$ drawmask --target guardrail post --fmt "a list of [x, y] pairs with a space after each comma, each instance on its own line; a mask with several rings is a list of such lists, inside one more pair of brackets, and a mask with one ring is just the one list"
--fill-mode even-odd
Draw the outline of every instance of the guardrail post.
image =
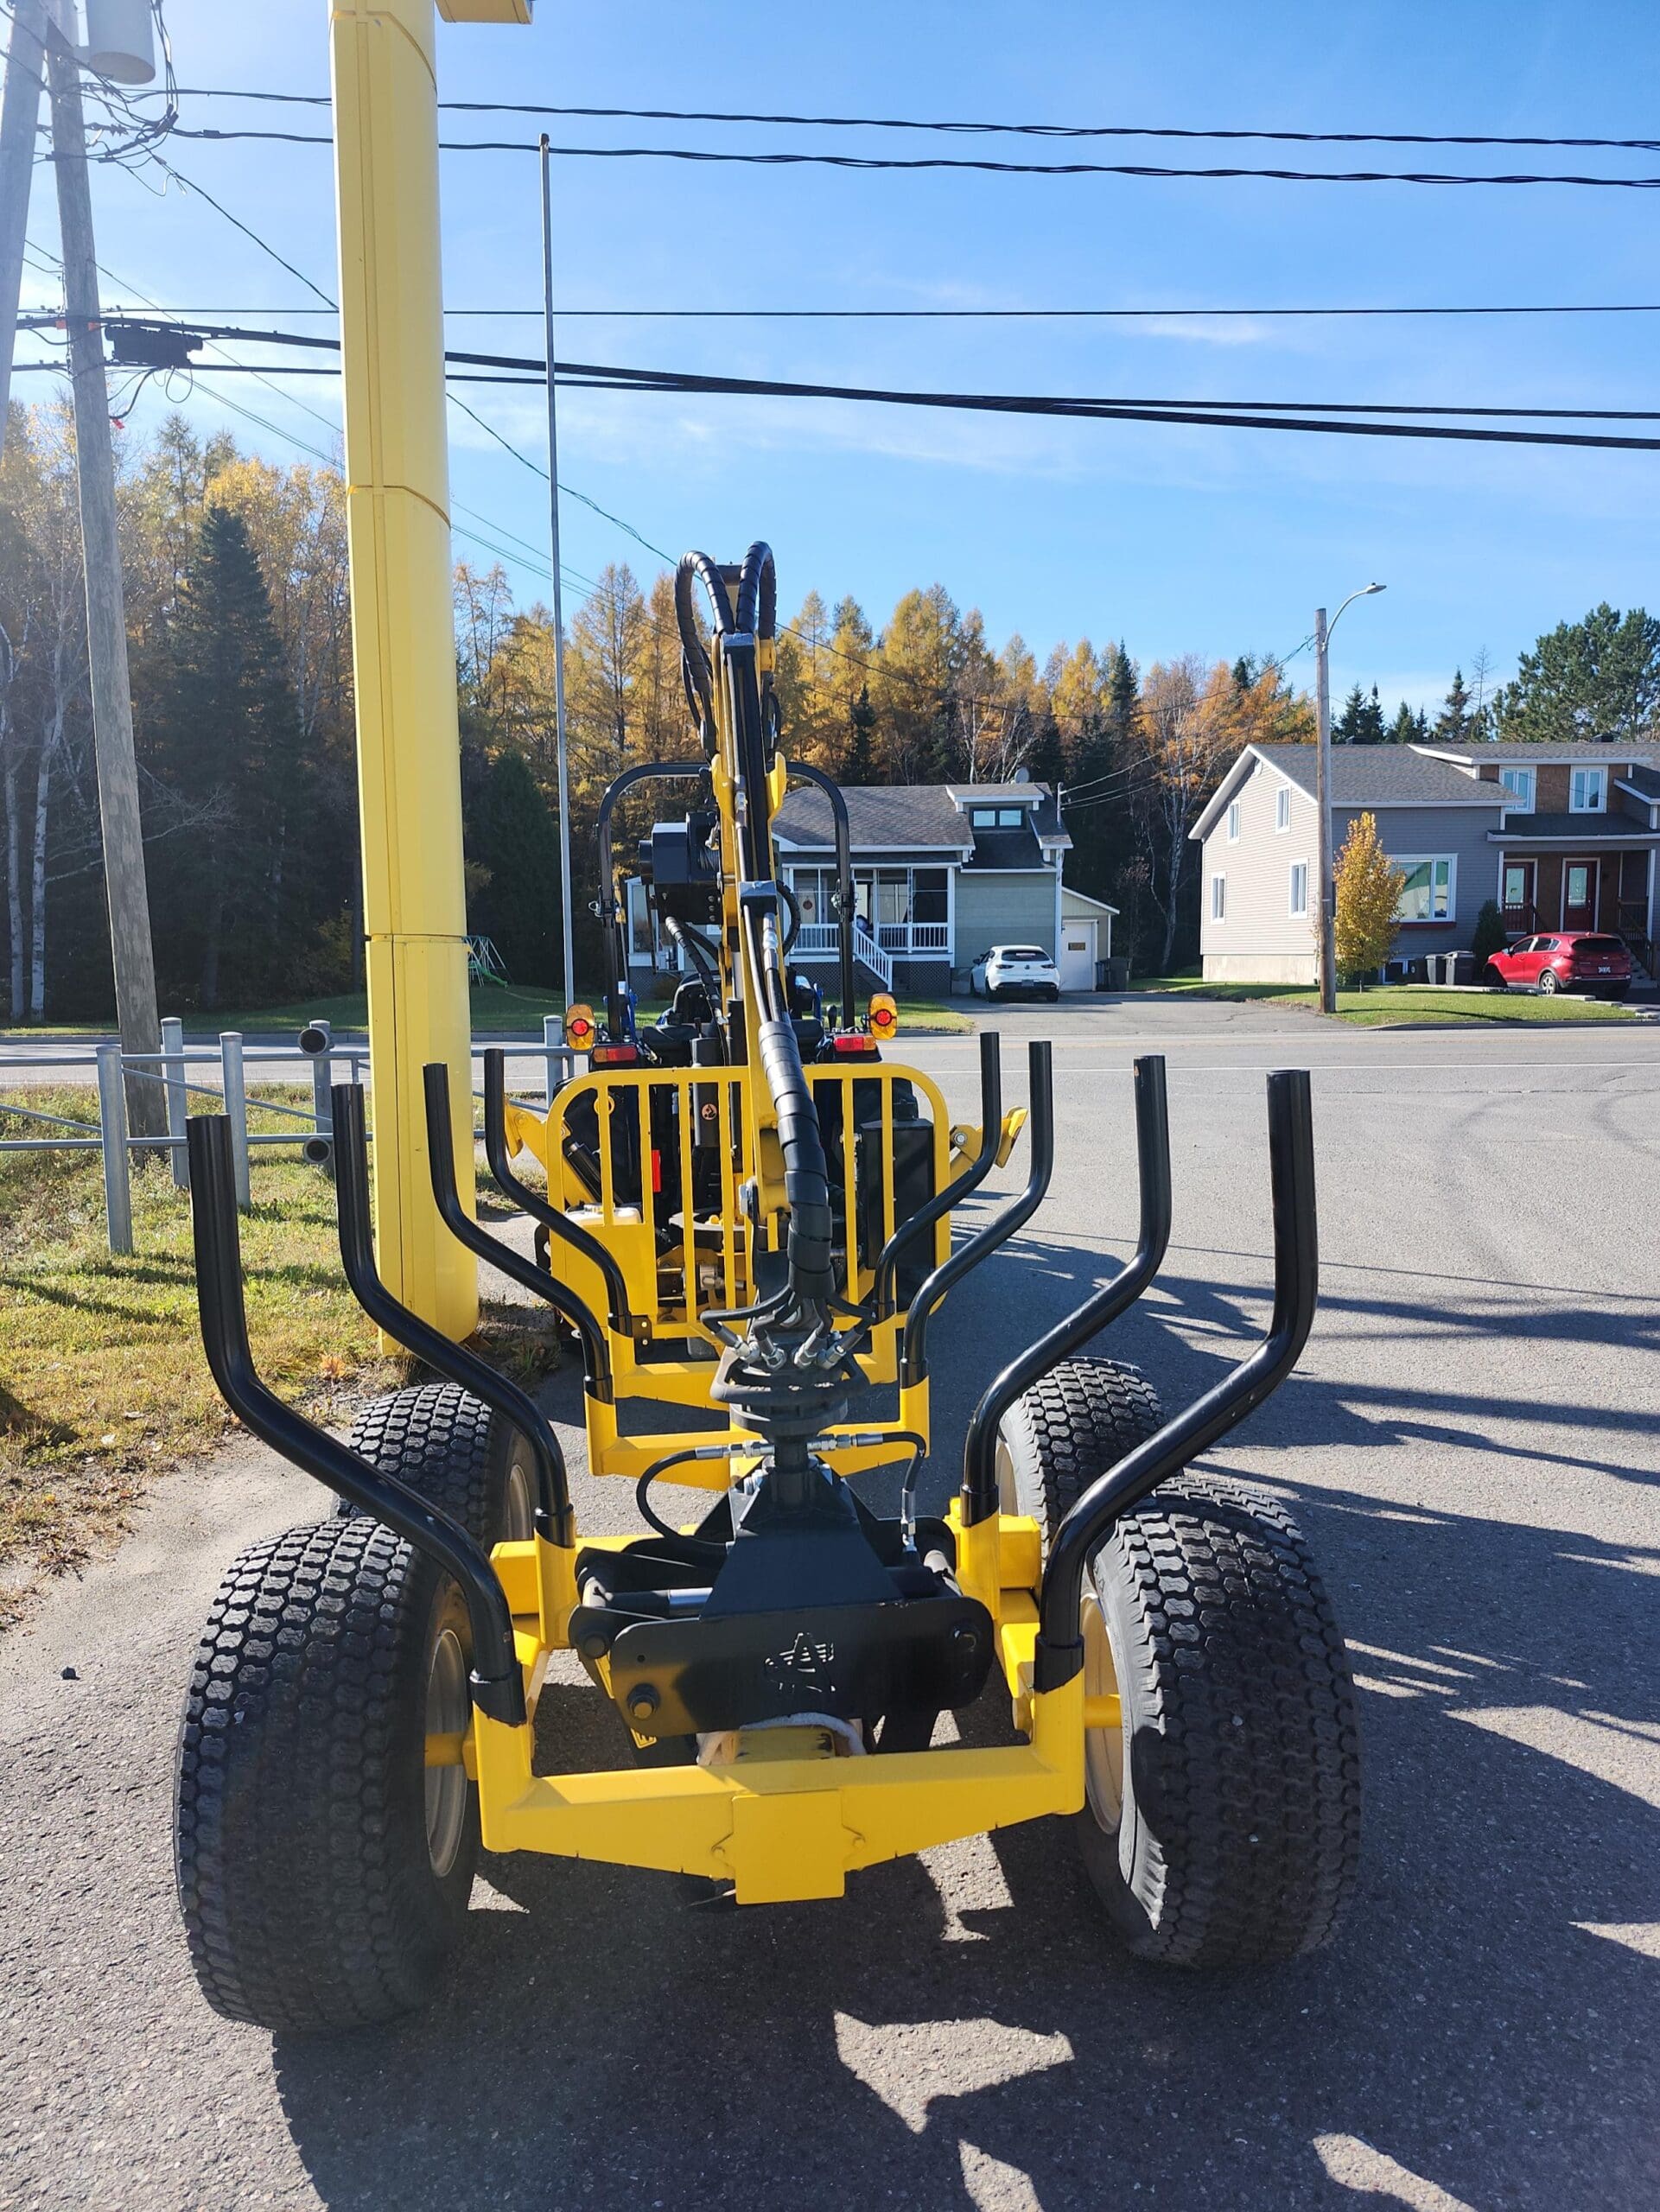
[[550, 1112], [559, 1084], [559, 1071], [564, 1040], [564, 1027], [562, 1016], [545, 1015], [543, 1022], [546, 1077], [546, 1100]]
[[313, 1109], [316, 1136], [306, 1147], [306, 1156], [333, 1174], [333, 1130], [331, 1089], [334, 1081], [331, 1025], [327, 1019], [310, 1020], [299, 1034], [300, 1049], [312, 1057]]
[[189, 1177], [186, 1135], [188, 1112], [182, 1023], [179, 1018], [168, 1017], [161, 1024], [162, 1053], [162, 1075], [165, 1089], [168, 1133], [170, 1142], [169, 1160], [173, 1183], [179, 1190], [188, 1190]]
[[97, 1069], [108, 1248], [112, 1255], [130, 1255], [134, 1251], [126, 1109], [121, 1050], [118, 1045], [98, 1047]]
[[251, 1201], [246, 1101], [242, 1034], [239, 1033], [220, 1033], [222, 1084], [226, 1114], [230, 1122], [234, 1183], [238, 1206], [241, 1211], [249, 1211]]

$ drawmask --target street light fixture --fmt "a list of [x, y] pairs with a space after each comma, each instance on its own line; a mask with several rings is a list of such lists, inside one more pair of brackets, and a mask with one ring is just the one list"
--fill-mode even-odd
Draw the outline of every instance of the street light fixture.
[[1318, 820], [1318, 975], [1321, 1012], [1335, 1014], [1334, 873], [1329, 788], [1331, 735], [1328, 646], [1330, 632], [1349, 605], [1358, 599], [1382, 592], [1387, 587], [1375, 581], [1349, 594], [1328, 622], [1324, 607], [1316, 609], [1314, 628], [1317, 673], [1317, 728], [1316, 800]]

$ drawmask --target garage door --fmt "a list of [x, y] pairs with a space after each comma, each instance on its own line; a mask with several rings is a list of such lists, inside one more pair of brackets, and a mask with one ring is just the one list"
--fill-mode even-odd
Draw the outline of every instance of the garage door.
[[1095, 923], [1063, 921], [1059, 968], [1063, 990], [1092, 991], [1095, 982]]

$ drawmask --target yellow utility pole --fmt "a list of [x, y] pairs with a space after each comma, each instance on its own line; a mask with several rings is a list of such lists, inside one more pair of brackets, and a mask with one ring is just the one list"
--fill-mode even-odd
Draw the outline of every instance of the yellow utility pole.
[[[449, 1067], [459, 1187], [468, 1203], [474, 1190], [471, 1065], [450, 552], [439, 214], [435, 0], [330, 0], [347, 479], [373, 1111], [375, 1201], [378, 1266], [391, 1290], [422, 1316], [460, 1340], [477, 1321], [476, 1263], [437, 1222], [428, 1174], [421, 1069], [439, 1059]], [[529, 23], [532, 0], [436, 0], [446, 21]]]

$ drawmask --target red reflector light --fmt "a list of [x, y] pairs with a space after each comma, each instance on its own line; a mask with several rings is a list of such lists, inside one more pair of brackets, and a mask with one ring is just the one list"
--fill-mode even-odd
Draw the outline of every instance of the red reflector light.
[[631, 1044], [595, 1045], [590, 1056], [594, 1066], [620, 1066], [638, 1065], [639, 1058], [638, 1048]]
[[841, 1057], [864, 1058], [876, 1057], [877, 1048], [874, 1039], [862, 1033], [836, 1033], [832, 1039], [835, 1052]]
[[660, 1195], [662, 1191], [662, 1157], [659, 1149], [653, 1147], [651, 1153], [651, 1166], [652, 1189], [654, 1195]]

